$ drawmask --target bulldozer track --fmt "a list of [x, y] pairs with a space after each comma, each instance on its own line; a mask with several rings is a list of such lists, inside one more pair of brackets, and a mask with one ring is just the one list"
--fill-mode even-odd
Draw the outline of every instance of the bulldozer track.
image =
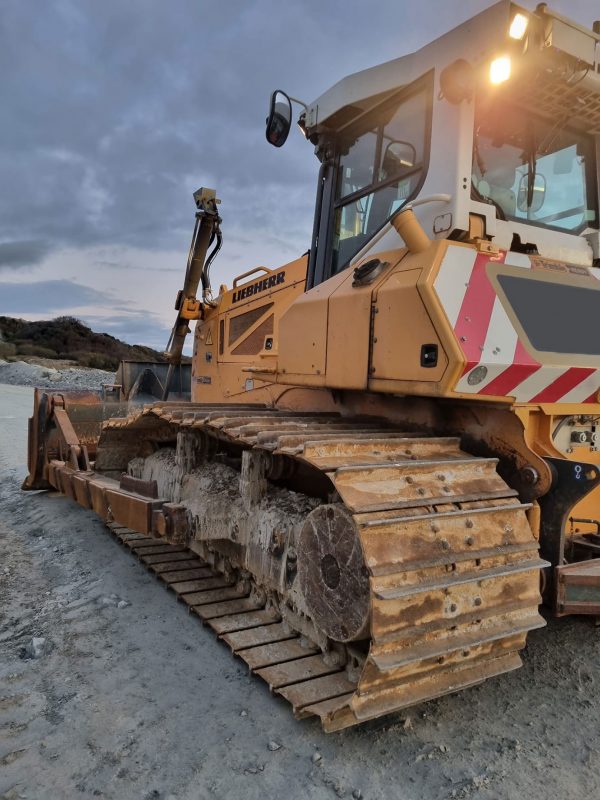
[[117, 540], [132, 553], [207, 626], [247, 664], [250, 670], [267, 682], [271, 690], [290, 701], [298, 717], [309, 716], [313, 713], [311, 705], [326, 700], [338, 702], [351, 697], [357, 684], [348, 680], [344, 669], [325, 658], [319, 648], [304, 639], [287, 626], [273, 609], [252, 598], [250, 591], [238, 588], [233, 580], [223, 577], [192, 551], [172, 545], [165, 545], [164, 540], [150, 537], [109, 522], [108, 528]]
[[[539, 613], [539, 569], [544, 566], [527, 520], [527, 508], [496, 473], [497, 459], [473, 457], [461, 450], [459, 439], [402, 431], [382, 420], [356, 419], [328, 414], [290, 413], [266, 408], [162, 404], [149, 405], [124, 418], [109, 419], [102, 428], [105, 438], [124, 430], [165, 443], [184, 431], [198, 431], [231, 452], [250, 450], [266, 455], [274, 478], [284, 482], [296, 466], [329, 481], [331, 498], [309, 514], [302, 531], [305, 582], [309, 587], [317, 563], [325, 576], [314, 593], [314, 620], [332, 614], [334, 639], [350, 642], [353, 635], [344, 628], [346, 617], [369, 642], [362, 660], [341, 662], [289, 626], [273, 604], [219, 572], [190, 548], [133, 532], [113, 511], [112, 532], [258, 675], [291, 704], [296, 717], [318, 715], [326, 731], [336, 730], [473, 685], [518, 667], [527, 632], [545, 624]], [[50, 474], [50, 483], [81, 502], [81, 490], [73, 490], [73, 469], [58, 465]], [[338, 542], [347, 536], [348, 569], [329, 555], [324, 535]], [[361, 579], [356, 568], [356, 540], [365, 566], [366, 603], [360, 608]], [[105, 491], [107, 479], [99, 476], [99, 491]], [[94, 484], [94, 472], [84, 479]], [[347, 599], [337, 608], [339, 597]]]

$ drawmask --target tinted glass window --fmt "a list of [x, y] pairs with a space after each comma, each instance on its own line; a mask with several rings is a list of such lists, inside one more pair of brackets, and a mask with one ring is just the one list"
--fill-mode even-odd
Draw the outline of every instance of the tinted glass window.
[[341, 142], [335, 200], [332, 265], [332, 274], [344, 268], [356, 253], [415, 192], [423, 176], [429, 115], [428, 90], [422, 90], [372, 113], [360, 128]]
[[493, 203], [500, 211], [504, 218], [577, 233], [585, 228], [598, 226], [594, 148], [592, 136], [567, 128], [564, 120], [544, 120], [519, 108], [499, 104], [476, 108], [476, 126], [474, 142], [472, 181], [474, 198]]
[[373, 180], [373, 172], [377, 143], [377, 131], [368, 131], [358, 138], [348, 150], [340, 156], [339, 167], [339, 173], [338, 197], [344, 197], [372, 184]]
[[334, 221], [334, 256], [336, 265], [343, 268], [366, 242], [374, 235], [384, 222], [410, 198], [420, 179], [420, 170], [408, 177], [400, 179], [379, 189], [361, 197], [336, 209]]
[[422, 163], [425, 138], [425, 113], [424, 94], [419, 94], [407, 100], [391, 113], [383, 128], [381, 148], [379, 160], [379, 171], [377, 177], [378, 181], [384, 181], [405, 170]]

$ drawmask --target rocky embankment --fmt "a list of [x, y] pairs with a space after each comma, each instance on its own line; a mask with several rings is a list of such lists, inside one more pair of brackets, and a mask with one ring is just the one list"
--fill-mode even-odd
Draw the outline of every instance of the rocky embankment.
[[85, 389], [100, 390], [104, 384], [114, 383], [114, 373], [98, 369], [78, 367], [63, 367], [59, 369], [48, 366], [43, 366], [22, 361], [8, 362], [0, 359], [0, 384], [5, 384], [27, 386], [51, 389]]

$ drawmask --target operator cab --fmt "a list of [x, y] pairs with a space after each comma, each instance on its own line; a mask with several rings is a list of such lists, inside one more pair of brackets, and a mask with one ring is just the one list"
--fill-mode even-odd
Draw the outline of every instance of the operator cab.
[[[600, 263], [598, 188], [598, 154], [600, 146], [600, 23], [591, 31], [549, 11], [543, 3], [532, 13], [503, 0], [415, 53], [344, 78], [302, 111], [298, 122], [321, 162], [307, 288], [315, 286], [346, 268], [369, 248], [370, 255], [398, 247], [398, 235], [389, 223], [394, 213], [411, 204], [427, 237], [469, 241], [484, 237], [503, 250], [519, 250], [583, 266]], [[286, 139], [291, 123], [291, 99], [281, 92], [273, 94], [266, 138], [278, 147]], [[470, 49], [475, 55], [465, 60]]]

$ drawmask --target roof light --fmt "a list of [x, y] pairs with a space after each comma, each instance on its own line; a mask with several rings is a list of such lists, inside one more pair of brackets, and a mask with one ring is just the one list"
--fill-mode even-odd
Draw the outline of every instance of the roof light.
[[507, 56], [501, 56], [491, 61], [489, 75], [490, 81], [493, 85], [497, 85], [506, 81], [510, 78], [511, 72], [511, 59]]
[[521, 40], [524, 36], [528, 26], [528, 18], [524, 14], [516, 13], [511, 23], [509, 31], [509, 36], [514, 39]]

